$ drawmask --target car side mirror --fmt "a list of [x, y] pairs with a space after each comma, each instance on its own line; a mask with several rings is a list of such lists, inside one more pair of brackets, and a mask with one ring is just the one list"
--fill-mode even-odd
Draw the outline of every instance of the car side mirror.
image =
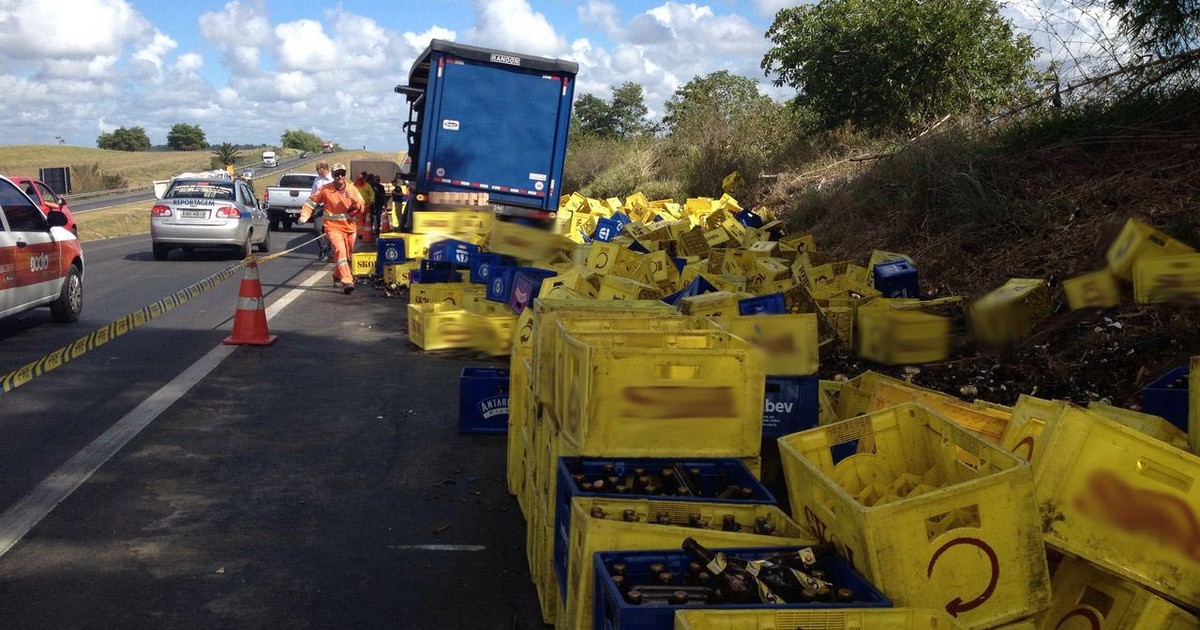
[[65, 213], [56, 210], [48, 213], [47, 218], [48, 224], [52, 227], [65, 227], [68, 223], [68, 219]]

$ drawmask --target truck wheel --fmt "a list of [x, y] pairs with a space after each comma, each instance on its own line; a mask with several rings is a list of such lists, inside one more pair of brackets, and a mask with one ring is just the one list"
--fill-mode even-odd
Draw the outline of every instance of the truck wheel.
[[169, 248], [165, 245], [159, 244], [154, 244], [152, 245], [154, 259], [159, 261], [166, 260], [168, 256], [169, 252]]
[[282, 223], [284, 231], [291, 231], [293, 227], [293, 221], [289, 218], [283, 219]]
[[83, 299], [83, 290], [81, 274], [78, 266], [72, 265], [64, 281], [58, 298], [50, 304], [51, 313], [54, 320], [61, 323], [77, 322], [82, 311]]

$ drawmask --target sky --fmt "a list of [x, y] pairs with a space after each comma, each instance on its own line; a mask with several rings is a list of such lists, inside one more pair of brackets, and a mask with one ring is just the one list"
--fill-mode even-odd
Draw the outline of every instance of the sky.
[[[576, 92], [610, 99], [613, 88], [628, 80], [642, 85], [651, 117], [659, 117], [673, 92], [693, 78], [721, 70], [760, 81], [760, 91], [782, 101], [795, 93], [773, 87], [758, 65], [771, 44], [764, 36], [777, 10], [802, 3], [796, 0], [422, 0], [348, 0], [324, 2], [287, 0], [0, 0], [0, 82], [7, 86], [0, 124], [0, 144], [62, 144], [94, 148], [98, 136], [120, 127], [143, 127], [154, 145], [165, 144], [168, 131], [178, 122], [200, 126], [210, 143], [278, 144], [284, 130], [301, 129], [348, 148], [398, 152], [406, 148], [401, 126], [408, 118], [408, 103], [392, 88], [405, 83], [412, 61], [435, 38], [532, 55], [567, 59], [579, 63]], [[1005, 13], [1044, 50], [1040, 59], [1086, 55], [1095, 37], [1112, 28], [1111, 19], [1075, 8], [1069, 0], [1012, 0]]]

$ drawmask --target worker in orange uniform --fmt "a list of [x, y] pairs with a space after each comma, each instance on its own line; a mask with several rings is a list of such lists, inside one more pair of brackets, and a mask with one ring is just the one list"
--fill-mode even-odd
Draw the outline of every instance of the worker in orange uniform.
[[354, 289], [354, 279], [350, 264], [351, 256], [356, 238], [356, 223], [357, 215], [367, 211], [366, 203], [355, 187], [347, 184], [347, 169], [344, 164], [336, 163], [332, 167], [333, 182], [323, 186], [306, 201], [302, 216], [311, 216], [319, 204], [324, 204], [324, 230], [332, 248], [335, 267], [334, 272], [334, 286], [343, 290], [344, 294], [350, 294]]

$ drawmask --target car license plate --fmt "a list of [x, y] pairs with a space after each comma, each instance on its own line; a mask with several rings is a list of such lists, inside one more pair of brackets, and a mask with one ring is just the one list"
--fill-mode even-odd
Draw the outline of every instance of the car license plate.
[[208, 210], [180, 210], [180, 218], [188, 218], [203, 219], [208, 217]]

